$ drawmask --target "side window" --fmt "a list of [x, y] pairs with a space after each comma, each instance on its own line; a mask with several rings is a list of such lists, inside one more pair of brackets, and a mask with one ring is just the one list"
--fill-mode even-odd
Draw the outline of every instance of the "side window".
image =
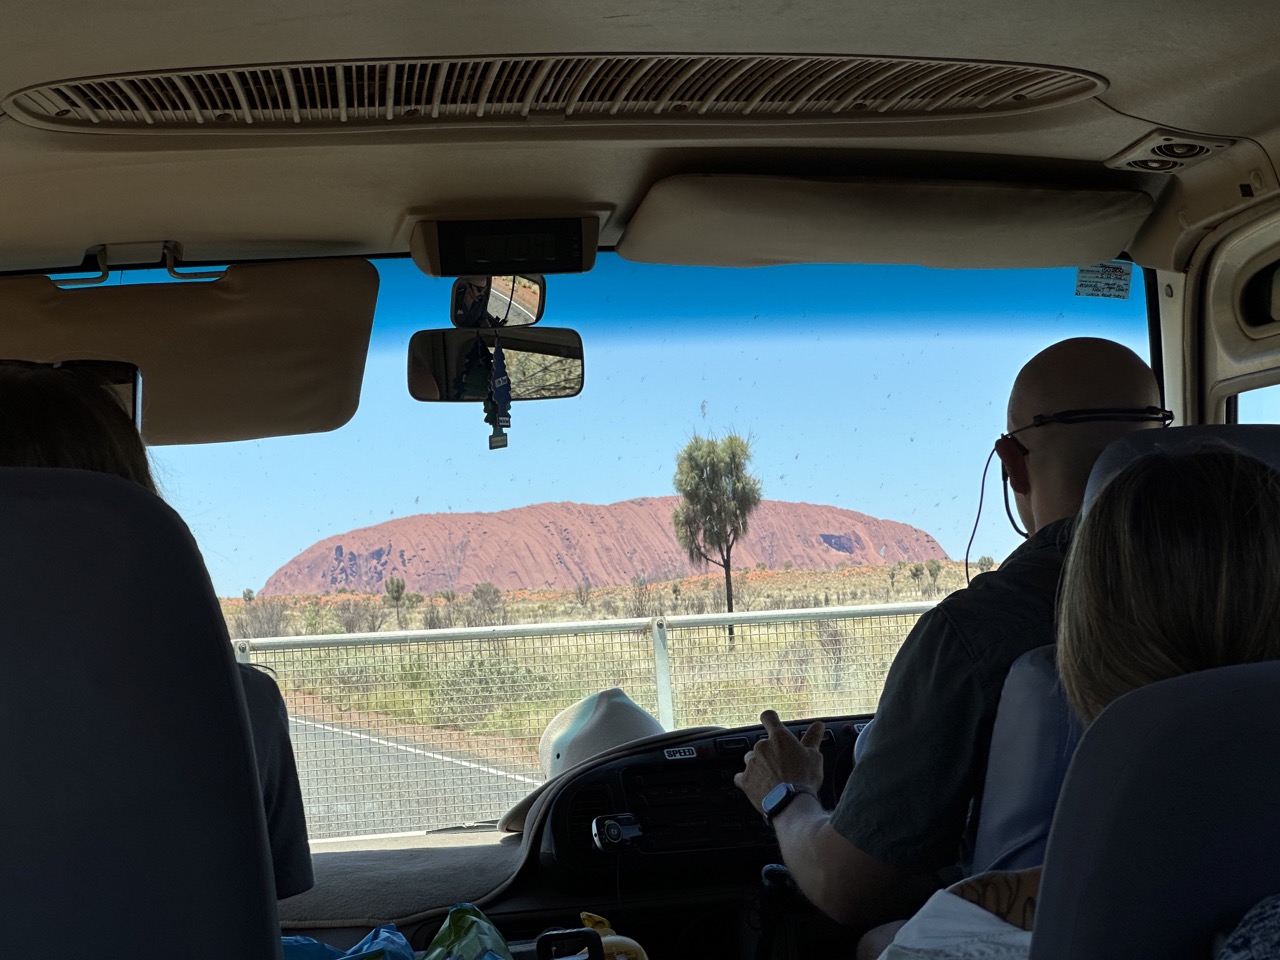
[[1237, 406], [1237, 423], [1280, 423], [1280, 383], [1270, 386], [1248, 391], [1240, 394], [1235, 398]]

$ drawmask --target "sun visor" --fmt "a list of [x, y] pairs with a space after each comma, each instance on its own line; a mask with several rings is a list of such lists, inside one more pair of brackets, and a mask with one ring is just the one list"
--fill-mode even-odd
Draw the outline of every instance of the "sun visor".
[[851, 263], [912, 264], [948, 268], [1001, 268], [1075, 266], [1110, 260], [1125, 249], [1154, 206], [1149, 195], [1135, 191], [1057, 188], [994, 182], [863, 181], [849, 182], [754, 176], [684, 175], [660, 181], [648, 191], [618, 243], [617, 252], [627, 260], [668, 264], [741, 267], [796, 263]]
[[216, 280], [60, 288], [45, 276], [0, 278], [0, 357], [46, 362], [74, 359], [127, 360], [139, 366], [143, 381], [143, 434], [149, 444], [175, 444], [241, 440], [329, 431], [347, 422], [357, 410], [379, 283], [376, 267], [359, 258], [234, 265]]

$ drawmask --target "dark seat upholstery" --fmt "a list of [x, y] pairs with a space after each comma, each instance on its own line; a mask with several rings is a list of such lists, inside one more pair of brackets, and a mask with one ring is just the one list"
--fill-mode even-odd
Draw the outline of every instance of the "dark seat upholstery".
[[994, 726], [973, 854], [972, 872], [1022, 869], [1043, 864], [1044, 853], [1057, 799], [1071, 759], [1084, 728], [1065, 698], [1054, 659], [1055, 646], [1049, 645], [1028, 652], [1014, 662], [1004, 684]]
[[219, 960], [281, 956], [266, 831], [245, 706], [223, 619], [199, 553], [184, 524], [166, 505], [136, 484], [102, 474], [68, 470], [0, 470], [0, 609], [3, 620], [4, 695], [0, 699], [0, 769], [4, 770], [0, 794], [0, 909], [6, 943], [37, 943], [58, 955], [127, 956], [134, 960]]
[[1220, 668], [1181, 676], [1133, 691], [1112, 703], [1087, 730], [1069, 769], [1049, 839], [1030, 960], [1150, 958], [1177, 960], [1208, 957], [1214, 935], [1230, 930], [1257, 901], [1280, 891], [1280, 669], [1280, 661]]

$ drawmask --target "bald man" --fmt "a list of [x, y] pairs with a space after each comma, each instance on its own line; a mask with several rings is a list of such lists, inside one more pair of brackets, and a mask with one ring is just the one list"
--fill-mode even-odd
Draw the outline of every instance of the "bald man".
[[1007, 430], [995, 444], [1029, 538], [994, 571], [979, 576], [924, 615], [906, 639], [889, 672], [865, 749], [834, 811], [826, 812], [816, 794], [822, 782], [821, 723], [815, 723], [797, 740], [771, 710], [761, 715], [769, 736], [748, 753], [736, 783], [763, 813], [767, 804], [786, 863], [803, 893], [829, 916], [859, 930], [907, 916], [956, 871], [973, 828], [971, 809], [984, 780], [993, 723], [1003, 682], [1014, 660], [1032, 649], [1054, 642], [1054, 603], [1074, 515], [1078, 513], [1091, 467], [1105, 445], [1126, 433], [1168, 422], [1151, 369], [1131, 350], [1108, 340], [1080, 338], [1057, 343], [1029, 360], [1017, 377], [1009, 400]]

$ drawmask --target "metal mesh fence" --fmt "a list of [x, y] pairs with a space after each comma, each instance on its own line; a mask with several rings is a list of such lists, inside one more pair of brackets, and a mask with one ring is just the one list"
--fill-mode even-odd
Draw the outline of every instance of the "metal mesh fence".
[[[560, 710], [589, 694], [615, 686], [659, 717], [659, 685], [668, 679], [655, 665], [655, 621], [637, 620], [237, 641], [238, 656], [273, 670], [286, 700], [312, 839], [430, 830], [496, 819], [543, 780], [536, 747], [543, 729]], [[665, 621], [670, 668], [669, 695], [674, 726], [750, 724], [768, 706], [788, 717], [872, 711], [891, 658], [926, 604], [880, 614], [851, 608], [741, 615], [730, 647], [724, 615], [676, 617]]]
[[914, 606], [910, 612], [852, 613], [845, 607], [841, 616], [806, 612], [803, 618], [770, 622], [728, 624], [685, 622], [693, 619], [718, 620], [723, 618], [672, 618], [668, 623], [672, 695], [677, 726], [712, 724], [730, 726], [756, 723], [762, 710], [771, 708], [787, 719], [874, 711], [891, 661], [922, 611]]

